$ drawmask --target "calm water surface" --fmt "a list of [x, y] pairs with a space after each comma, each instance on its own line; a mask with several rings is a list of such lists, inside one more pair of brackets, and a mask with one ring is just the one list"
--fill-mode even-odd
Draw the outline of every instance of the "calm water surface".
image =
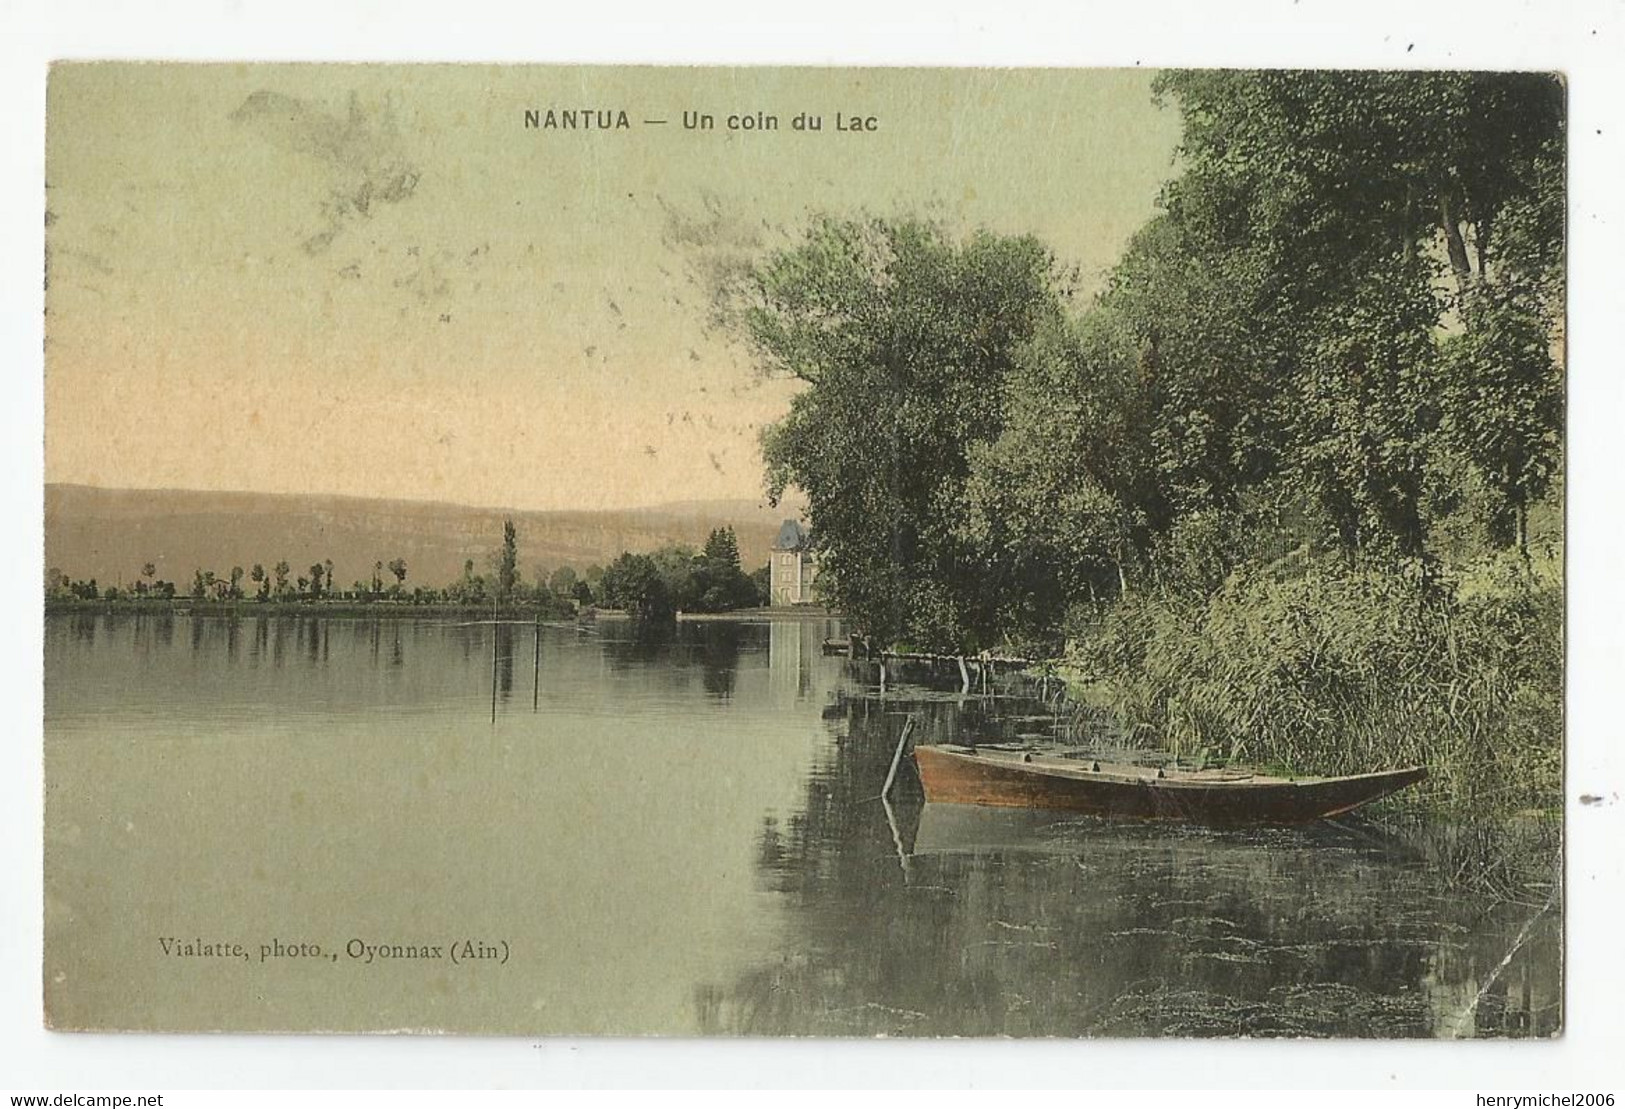
[[[1012, 737], [1046, 729], [1042, 707], [1015, 698], [961, 699], [906, 686], [878, 697], [870, 676], [818, 651], [835, 626], [820, 622], [685, 624], [666, 642], [640, 639], [627, 623], [538, 630], [448, 621], [55, 616], [46, 625], [47, 994], [62, 1027], [456, 1030], [545, 1034], [1529, 1036], [1561, 1026], [1560, 829], [1532, 822], [1461, 825], [1391, 817], [1287, 830], [1212, 832], [924, 804], [906, 764], [892, 805], [876, 800], [907, 714], [925, 739]], [[507, 962], [351, 958], [352, 943], [506, 950]], [[187, 959], [164, 954], [160, 937], [243, 943], [250, 959]], [[322, 957], [259, 955], [264, 944], [319, 946]]]

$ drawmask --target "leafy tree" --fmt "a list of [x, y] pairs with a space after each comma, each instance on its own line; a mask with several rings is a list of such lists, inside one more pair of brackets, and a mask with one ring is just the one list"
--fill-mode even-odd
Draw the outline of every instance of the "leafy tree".
[[1164, 520], [1168, 510], [1156, 481], [1146, 417], [1147, 402], [1131, 337], [1109, 312], [1096, 309], [1076, 324], [1049, 323], [1020, 352], [1005, 384], [1004, 425], [998, 438], [972, 445], [962, 535], [986, 555], [989, 593], [998, 599], [1000, 627], [1025, 638], [1048, 638], [1074, 599], [1104, 600], [1125, 590], [1129, 572], [1144, 561], [1153, 524]]
[[397, 592], [403, 587], [407, 574], [407, 562], [402, 558], [397, 557], [387, 564], [389, 570], [396, 580], [395, 588]]
[[288, 578], [291, 568], [287, 560], [280, 560], [272, 567], [275, 581], [275, 594], [280, 600], [288, 593]]
[[571, 596], [578, 579], [575, 570], [566, 564], [556, 569], [548, 579], [548, 586], [556, 594], [560, 596]]
[[1489, 521], [1489, 536], [1501, 546], [1515, 544], [1520, 553], [1528, 557], [1528, 511], [1531, 504], [1545, 495], [1558, 469], [1563, 402], [1562, 377], [1553, 359], [1550, 324], [1529, 300], [1504, 290], [1480, 289], [1463, 304], [1464, 330], [1444, 345], [1444, 440], [1475, 467], [1498, 497]]
[[957, 243], [935, 226], [911, 220], [822, 221], [816, 221], [800, 244], [776, 253], [755, 268], [747, 285], [744, 327], [768, 371], [805, 381], [787, 416], [766, 431], [763, 442], [772, 498], [793, 484], [807, 492], [822, 558], [821, 575], [832, 601], [878, 639], [967, 646], [988, 642], [996, 632], [996, 606], [988, 604], [985, 561], [957, 528], [973, 443], [994, 438], [999, 431], [1004, 383], [1019, 347], [1060, 310], [1060, 274], [1045, 249], [1032, 238], [1006, 238], [983, 232]]
[[[1051, 640], [1068, 605], [1120, 595], [1143, 573], [1171, 588], [1213, 593], [1242, 558], [1279, 558], [1322, 542], [1396, 570], [1430, 558], [1439, 487], [1465, 470], [1494, 502], [1488, 529], [1497, 543], [1526, 545], [1528, 506], [1551, 486], [1560, 459], [1564, 105], [1561, 82], [1542, 74], [1224, 71], [1168, 73], [1155, 86], [1184, 116], [1180, 175], [1163, 189], [1160, 213], [1134, 236], [1097, 304], [1075, 324], [1063, 320], [1064, 280], [1038, 243], [985, 234], [954, 242], [937, 228], [911, 220], [815, 221], [802, 241], [762, 259], [741, 285], [739, 320], [767, 370], [806, 383], [762, 442], [772, 497], [794, 484], [807, 493], [830, 598], [874, 638], [969, 650], [1011, 636]], [[699, 559], [706, 599], [718, 574], [721, 539]]]
[[1432, 438], [1439, 421], [1437, 348], [1432, 334], [1439, 312], [1418, 258], [1393, 255], [1342, 302], [1324, 309], [1315, 323], [1315, 344], [1305, 351], [1299, 389], [1300, 405], [1294, 425], [1297, 471], [1329, 516], [1345, 549], [1357, 553], [1386, 547], [1402, 557], [1421, 557], [1426, 537], [1423, 497]]
[[624, 610], [642, 621], [669, 621], [677, 610], [664, 576], [655, 559], [648, 555], [624, 553], [604, 569], [602, 580], [602, 599], [607, 606]]
[[233, 599], [240, 599], [243, 594], [241, 583], [244, 576], [244, 569], [239, 566], [233, 566], [229, 573], [229, 580], [228, 595]]
[[[1555, 458], [1559, 387], [1548, 353], [1561, 296], [1563, 92], [1558, 79], [1538, 73], [1174, 72], [1159, 78], [1158, 93], [1177, 99], [1184, 116], [1183, 175], [1167, 187], [1153, 251], [1144, 235], [1119, 271], [1116, 294], [1137, 321], [1151, 368], [1170, 392], [1155, 421], [1164, 442], [1175, 448], [1213, 443], [1207, 427], [1182, 426], [1187, 411], [1213, 412], [1214, 397], [1239, 396], [1243, 404], [1207, 424], [1225, 429], [1211, 452], [1218, 502], [1284, 468], [1300, 474], [1349, 550], [1387, 549], [1412, 557], [1423, 551], [1428, 520], [1420, 502], [1429, 461], [1442, 446], [1464, 453], [1501, 494], [1507, 519], [1542, 490]], [[1208, 288], [1170, 312], [1187, 289]], [[1440, 329], [1460, 329], [1458, 338], [1439, 341]]]
[[699, 554], [691, 547], [684, 544], [667, 544], [650, 553], [649, 557], [661, 579], [663, 603], [670, 606], [673, 612], [698, 610], [701, 606], [701, 597], [705, 584], [701, 579], [704, 564]]
[[1143, 475], [1157, 487], [1148, 504], [1148, 522], [1160, 529], [1171, 525], [1177, 512], [1234, 509], [1244, 488], [1268, 479], [1280, 467], [1292, 408], [1281, 382], [1290, 376], [1287, 353], [1277, 347], [1278, 334], [1257, 327], [1273, 313], [1273, 293], [1255, 243], [1238, 232], [1239, 243], [1228, 242], [1207, 225], [1229, 226], [1251, 198], [1219, 196], [1212, 189], [1195, 197], [1181, 196], [1171, 211], [1152, 220], [1133, 237], [1102, 301], [1138, 345], [1138, 389], [1143, 392], [1142, 428], [1150, 443]]
[[[308, 580], [309, 594], [313, 599], [321, 597], [323, 592], [323, 584], [325, 569], [323, 563], [314, 563], [309, 569], [309, 576]], [[303, 585], [300, 592], [304, 591]]]

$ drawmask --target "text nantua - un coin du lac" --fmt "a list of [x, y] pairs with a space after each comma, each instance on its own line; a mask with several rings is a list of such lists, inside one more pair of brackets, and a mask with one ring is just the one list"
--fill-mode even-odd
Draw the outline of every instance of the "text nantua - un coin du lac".
[[524, 109], [524, 129], [529, 130], [554, 131], [627, 131], [634, 129], [634, 121], [643, 126], [667, 126], [676, 122], [686, 131], [772, 132], [783, 130], [802, 133], [823, 132], [828, 121], [834, 133], [873, 133], [881, 129], [878, 116], [837, 111], [829, 121], [823, 113], [799, 112], [787, 117], [760, 110], [721, 115], [684, 109], [675, 120], [663, 114], [642, 116], [617, 108]]

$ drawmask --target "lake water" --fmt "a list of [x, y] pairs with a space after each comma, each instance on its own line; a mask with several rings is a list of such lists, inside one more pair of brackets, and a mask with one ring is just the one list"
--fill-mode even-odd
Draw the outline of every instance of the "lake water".
[[[1006, 737], [1045, 729], [1042, 707], [1016, 698], [957, 698], [904, 685], [878, 698], [872, 675], [818, 649], [836, 626], [818, 621], [682, 624], [672, 640], [643, 640], [628, 623], [534, 629], [429, 621], [55, 616], [46, 619], [47, 1001], [59, 1027], [272, 1030], [432, 1029], [537, 1034], [1548, 1036], [1561, 1026], [1560, 828], [1550, 823], [1444, 824], [1394, 816], [1288, 830], [1208, 831], [925, 804], [906, 761], [892, 804], [877, 800], [904, 720], [913, 713], [919, 739]], [[185, 943], [242, 949], [244, 958], [173, 954]]]

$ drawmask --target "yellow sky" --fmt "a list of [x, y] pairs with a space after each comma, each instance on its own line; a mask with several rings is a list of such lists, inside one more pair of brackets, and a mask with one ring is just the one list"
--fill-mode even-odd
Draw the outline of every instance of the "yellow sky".
[[[758, 429], [784, 412], [793, 386], [759, 378], [738, 342], [708, 326], [703, 275], [708, 264], [785, 244], [813, 211], [921, 214], [960, 227], [1036, 233], [1089, 279], [1111, 264], [1134, 229], [1150, 215], [1178, 134], [1175, 112], [1152, 105], [1147, 72], [175, 65], [102, 64], [55, 67], [48, 102], [46, 480], [116, 486], [355, 494], [529, 508], [598, 508], [761, 495]], [[525, 130], [524, 111], [554, 108], [626, 110], [630, 130]], [[762, 111], [778, 116], [778, 132], [729, 132], [729, 114]], [[874, 133], [836, 133], [835, 114], [877, 117]], [[713, 114], [716, 131], [685, 130], [684, 110]], [[792, 131], [797, 112], [821, 114], [821, 133]]]

